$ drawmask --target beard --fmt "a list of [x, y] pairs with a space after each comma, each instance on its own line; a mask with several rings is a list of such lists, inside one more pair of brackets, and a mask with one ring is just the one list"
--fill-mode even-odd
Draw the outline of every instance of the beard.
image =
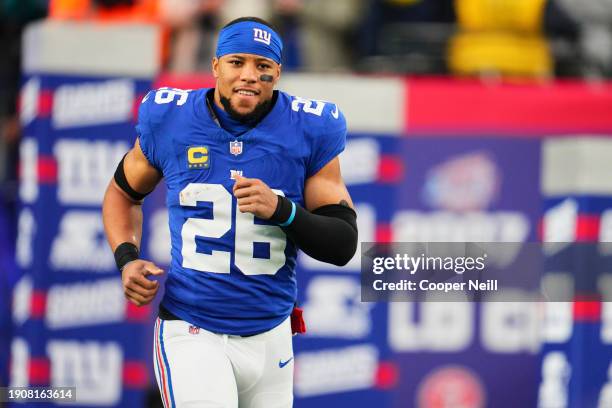
[[272, 108], [274, 98], [269, 99], [258, 103], [252, 111], [246, 114], [242, 114], [236, 111], [232, 106], [229, 98], [220, 95], [220, 101], [224, 108], [231, 118], [245, 124], [251, 124], [259, 122]]

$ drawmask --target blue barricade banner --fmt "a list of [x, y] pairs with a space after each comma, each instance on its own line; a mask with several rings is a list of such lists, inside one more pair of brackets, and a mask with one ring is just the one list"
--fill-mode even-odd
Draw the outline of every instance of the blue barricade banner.
[[21, 171], [19, 225], [16, 258], [23, 273], [14, 290], [14, 328], [11, 386], [77, 386], [77, 406], [143, 406], [145, 391], [150, 383], [148, 365], [151, 349], [143, 347], [145, 333], [150, 330], [150, 309], [133, 307], [124, 300], [120, 277], [104, 235], [101, 213], [102, 198], [118, 162], [134, 140], [134, 116], [141, 98], [150, 87], [150, 81], [125, 78], [34, 75], [25, 78], [21, 100], [21, 118], [24, 129], [21, 151]]

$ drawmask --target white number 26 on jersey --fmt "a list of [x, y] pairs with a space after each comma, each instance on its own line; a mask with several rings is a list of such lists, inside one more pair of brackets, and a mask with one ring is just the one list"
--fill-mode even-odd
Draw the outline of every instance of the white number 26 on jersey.
[[[182, 249], [183, 263], [184, 267], [204, 272], [221, 273], [229, 274], [231, 265], [231, 252], [222, 250], [212, 250], [210, 254], [201, 253], [196, 251], [196, 236], [212, 238], [220, 238], [232, 228], [232, 195], [220, 184], [189, 183], [179, 194], [180, 206], [191, 207], [196, 207], [198, 202], [210, 202], [213, 206], [213, 219], [190, 218], [184, 223], [181, 232], [183, 243]], [[285, 263], [286, 237], [280, 227], [269, 225], [259, 225], [254, 223], [255, 217], [250, 213], [243, 213], [236, 209], [235, 220], [235, 240], [234, 244], [235, 266], [246, 275], [259, 275], [263, 274], [274, 275]], [[269, 244], [270, 258], [256, 258], [252, 255], [255, 242]], [[284, 195], [280, 190], [273, 190], [276, 194]]]

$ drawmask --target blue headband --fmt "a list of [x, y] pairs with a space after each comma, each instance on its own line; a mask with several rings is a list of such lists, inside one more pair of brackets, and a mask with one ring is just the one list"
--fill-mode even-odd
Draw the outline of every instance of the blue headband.
[[276, 32], [265, 25], [251, 21], [244, 21], [228, 26], [220, 31], [216, 51], [216, 57], [219, 58], [227, 54], [242, 53], [254, 54], [268, 58], [280, 64], [283, 45], [280, 37]]

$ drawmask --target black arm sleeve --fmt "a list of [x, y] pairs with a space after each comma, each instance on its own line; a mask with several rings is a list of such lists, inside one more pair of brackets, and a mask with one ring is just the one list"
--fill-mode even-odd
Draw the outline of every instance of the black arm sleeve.
[[140, 201], [144, 199], [150, 192], [146, 193], [140, 193], [134, 190], [129, 184], [126, 177], [124, 170], [124, 162], [127, 152], [123, 157], [118, 165], [116, 170], [114, 174], [114, 179], [118, 186], [126, 193], [135, 201]]
[[[318, 260], [340, 266], [346, 265], [354, 255], [358, 241], [358, 234], [355, 211], [347, 206], [336, 204], [322, 206], [310, 212], [298, 205], [293, 203], [285, 197], [279, 196], [277, 208], [270, 220], [280, 224], [287, 235], [300, 249], [310, 256]], [[281, 225], [290, 218], [293, 204], [296, 208], [294, 218], [288, 226]]]

